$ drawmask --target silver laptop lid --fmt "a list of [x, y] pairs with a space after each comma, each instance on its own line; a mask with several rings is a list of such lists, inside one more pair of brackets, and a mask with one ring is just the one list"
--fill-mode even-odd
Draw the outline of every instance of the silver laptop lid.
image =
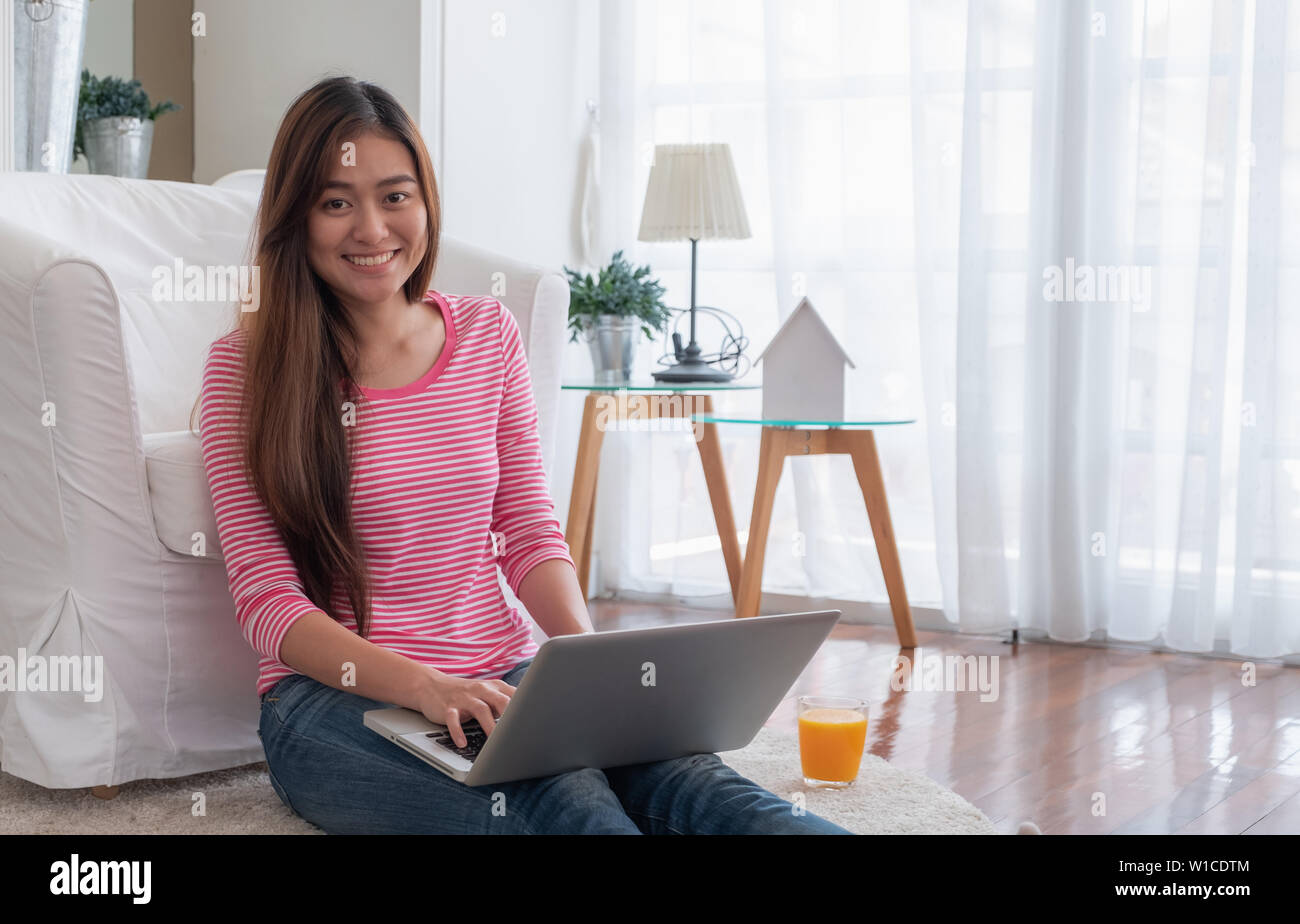
[[840, 617], [838, 609], [603, 632], [547, 639], [464, 782], [473, 785], [549, 775], [583, 767], [610, 767], [741, 748], [749, 743], [789, 691]]

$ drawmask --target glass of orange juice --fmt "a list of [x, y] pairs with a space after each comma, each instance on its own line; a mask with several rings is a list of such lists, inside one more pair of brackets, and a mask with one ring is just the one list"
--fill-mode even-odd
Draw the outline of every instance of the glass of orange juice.
[[842, 789], [850, 787], [857, 776], [864, 750], [867, 726], [868, 706], [866, 701], [852, 697], [798, 696], [798, 725], [801, 765], [805, 784], [811, 787]]

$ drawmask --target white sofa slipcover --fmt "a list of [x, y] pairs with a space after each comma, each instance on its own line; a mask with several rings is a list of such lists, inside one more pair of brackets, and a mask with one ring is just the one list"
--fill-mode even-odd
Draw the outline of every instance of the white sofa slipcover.
[[[245, 259], [257, 197], [247, 190], [96, 175], [0, 173], [0, 587], [0, 657], [33, 661], [61, 656], [103, 656], [103, 688], [97, 700], [78, 690], [38, 691], [0, 688], [0, 769], [51, 789], [118, 784], [136, 779], [176, 777], [264, 760], [257, 734], [256, 655], [238, 631], [197, 438], [188, 428], [208, 346], [234, 322], [234, 303], [154, 300], [155, 266], [236, 266]], [[564, 276], [481, 250], [444, 235], [432, 288], [453, 294], [495, 293], [516, 317], [527, 350], [548, 473], [553, 455], [569, 294]], [[207, 549], [197, 550], [191, 538], [197, 529], [210, 539]]]

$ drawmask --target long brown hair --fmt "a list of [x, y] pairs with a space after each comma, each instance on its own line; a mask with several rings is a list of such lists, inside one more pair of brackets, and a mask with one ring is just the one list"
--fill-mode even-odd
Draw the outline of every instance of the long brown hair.
[[269, 158], [254, 232], [253, 265], [259, 267], [259, 308], [241, 312], [237, 326], [247, 332], [241, 412], [244, 458], [249, 479], [276, 525], [297, 568], [306, 596], [338, 622], [341, 618], [330, 606], [334, 579], [342, 579], [361, 636], [366, 636], [370, 614], [370, 580], [351, 512], [352, 426], [344, 426], [344, 400], [364, 400], [352, 379], [357, 356], [355, 331], [345, 310], [308, 262], [308, 216], [346, 143], [367, 134], [380, 134], [404, 143], [413, 157], [428, 217], [427, 252], [403, 286], [406, 297], [413, 304], [427, 293], [437, 259], [440, 227], [440, 202], [431, 159], [406, 110], [385, 90], [372, 84], [341, 75], [320, 81], [294, 100], [282, 120]]

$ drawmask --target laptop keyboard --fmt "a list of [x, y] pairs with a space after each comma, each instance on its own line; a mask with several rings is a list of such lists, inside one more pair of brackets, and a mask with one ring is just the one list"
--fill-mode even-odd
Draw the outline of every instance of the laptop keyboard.
[[476, 719], [461, 722], [461, 727], [467, 741], [466, 747], [458, 747], [454, 742], [448, 730], [430, 732], [425, 735], [447, 749], [472, 762], [477, 756], [486, 742], [488, 736]]

